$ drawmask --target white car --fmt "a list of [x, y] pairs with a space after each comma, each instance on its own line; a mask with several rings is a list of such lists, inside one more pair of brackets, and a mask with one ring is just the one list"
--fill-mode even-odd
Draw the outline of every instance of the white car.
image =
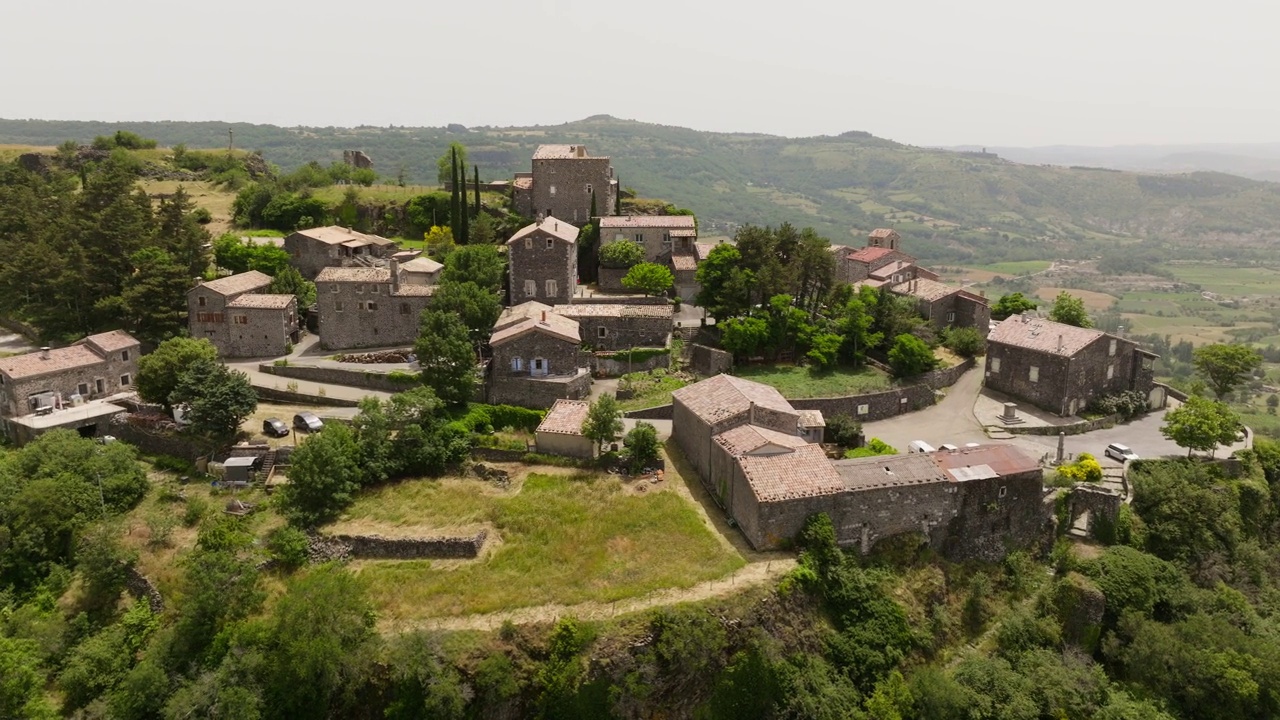
[[1128, 446], [1122, 444], [1114, 443], [1107, 446], [1104, 455], [1121, 463], [1132, 460], [1138, 460], [1139, 456], [1131, 450]]

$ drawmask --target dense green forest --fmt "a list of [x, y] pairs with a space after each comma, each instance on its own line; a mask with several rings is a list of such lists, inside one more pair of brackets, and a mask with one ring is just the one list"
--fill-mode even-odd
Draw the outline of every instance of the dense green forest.
[[381, 177], [413, 183], [435, 183], [438, 159], [452, 141], [463, 143], [485, 179], [502, 179], [527, 168], [535, 145], [548, 142], [585, 143], [593, 154], [612, 156], [621, 183], [648, 197], [669, 198], [699, 215], [703, 234], [729, 234], [739, 224], [778, 225], [787, 220], [841, 241], [858, 242], [865, 231], [885, 223], [897, 227], [920, 258], [930, 262], [985, 262], [1087, 255], [1121, 242], [1145, 241], [1187, 256], [1217, 257], [1272, 238], [1280, 221], [1280, 186], [1223, 174], [1148, 175], [1095, 169], [1018, 165], [989, 154], [922, 149], [852, 131], [839, 136], [795, 139], [763, 135], [702, 132], [598, 116], [562, 125], [524, 128], [409, 128], [405, 127], [295, 128], [215, 122], [114, 123], [0, 120], [0, 142], [51, 146], [70, 138], [83, 141], [124, 128], [171, 146], [224, 147], [232, 130], [236, 148], [261, 150], [266, 159], [290, 171], [311, 161], [336, 162], [344, 149], [360, 149], [370, 154]]

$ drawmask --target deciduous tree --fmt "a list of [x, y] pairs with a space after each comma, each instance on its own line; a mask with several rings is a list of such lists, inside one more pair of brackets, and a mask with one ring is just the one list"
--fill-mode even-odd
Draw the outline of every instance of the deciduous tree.
[[1214, 452], [1220, 445], [1229, 445], [1235, 441], [1241, 427], [1240, 419], [1225, 403], [1191, 395], [1182, 406], [1168, 412], [1161, 430], [1163, 436], [1188, 450], [1188, 457], [1193, 451]]
[[257, 396], [246, 374], [209, 359], [199, 359], [179, 375], [177, 384], [169, 399], [171, 405], [186, 404], [189, 408], [188, 416], [194, 430], [216, 437], [228, 437], [234, 435], [246, 418], [255, 411], [257, 403]]
[[218, 354], [214, 345], [205, 338], [176, 337], [163, 341], [152, 353], [142, 356], [138, 362], [137, 390], [142, 399], [164, 405], [167, 411], [171, 409], [170, 396], [177, 387], [180, 375], [201, 360], [216, 361]]
[[901, 334], [896, 337], [893, 345], [888, 354], [888, 361], [895, 377], [902, 378], [914, 377], [937, 367], [938, 361], [931, 348], [917, 337], [907, 334]]
[[647, 422], [640, 421], [624, 436], [625, 458], [631, 472], [638, 472], [655, 465], [659, 457], [660, 444], [655, 426]]
[[581, 430], [583, 436], [593, 441], [598, 449], [616, 440], [621, 435], [623, 428], [619, 404], [614, 395], [606, 393], [597, 398], [591, 405]]
[[622, 280], [623, 286], [631, 290], [636, 290], [642, 292], [647, 296], [661, 295], [670, 290], [674, 283], [674, 276], [668, 267], [656, 263], [642, 262], [632, 267]]
[[462, 282], [445, 281], [440, 284], [432, 298], [431, 311], [455, 315], [466, 328], [472, 344], [477, 347], [486, 342], [502, 310], [497, 294], [470, 281]]
[[419, 337], [414, 347], [424, 383], [444, 402], [451, 405], [463, 405], [471, 400], [477, 380], [475, 353], [467, 327], [457, 315], [429, 309], [422, 313]]
[[1062, 291], [1056, 297], [1048, 317], [1052, 321], [1083, 328], [1092, 328], [1092, 322], [1081, 298], [1073, 296], [1066, 291]]
[[1035, 309], [1039, 304], [1035, 301], [1026, 297], [1020, 292], [1014, 292], [1002, 296], [996, 303], [991, 306], [991, 317], [996, 320], [1003, 320], [1011, 316]]
[[634, 241], [625, 239], [611, 242], [600, 249], [599, 254], [600, 263], [606, 267], [613, 268], [630, 268], [644, 261], [645, 253], [644, 247]]
[[441, 272], [440, 280], [442, 284], [452, 282], [471, 282], [494, 293], [502, 289], [505, 270], [505, 262], [497, 247], [491, 245], [473, 246], [458, 247], [447, 254], [443, 262], [445, 267]]
[[1224, 344], [1205, 345], [1194, 350], [1192, 362], [1197, 372], [1213, 390], [1218, 398], [1224, 398], [1254, 373], [1260, 367], [1263, 360], [1262, 355], [1251, 347], [1241, 344]]
[[288, 472], [289, 482], [280, 489], [280, 505], [282, 513], [297, 527], [310, 528], [333, 519], [352, 502], [362, 483], [363, 474], [359, 465], [360, 451], [350, 429], [340, 423], [331, 423], [301, 444], [293, 454]]
[[297, 298], [297, 306], [300, 312], [314, 304], [316, 300], [316, 288], [315, 283], [304, 278], [298, 270], [291, 265], [287, 265], [276, 273], [269, 288], [269, 292], [275, 294], [291, 294]]

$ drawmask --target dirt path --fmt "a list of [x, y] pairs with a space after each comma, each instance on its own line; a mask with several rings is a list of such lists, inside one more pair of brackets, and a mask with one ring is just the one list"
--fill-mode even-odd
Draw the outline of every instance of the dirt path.
[[426, 619], [394, 623], [380, 629], [390, 632], [404, 632], [416, 630], [497, 630], [507, 621], [519, 624], [555, 621], [561, 617], [570, 616], [584, 620], [600, 620], [661, 606], [699, 601], [726, 596], [747, 588], [769, 582], [775, 582], [796, 565], [795, 558], [779, 558], [750, 563], [729, 576], [695, 585], [688, 588], [669, 588], [644, 595], [608, 603], [593, 601], [571, 605], [550, 604], [484, 614]]

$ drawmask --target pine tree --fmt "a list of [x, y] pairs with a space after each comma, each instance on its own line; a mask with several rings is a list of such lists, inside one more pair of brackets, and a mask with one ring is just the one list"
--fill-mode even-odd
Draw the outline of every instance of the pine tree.
[[478, 166], [473, 165], [475, 191], [474, 216], [478, 217], [481, 210], [481, 196], [480, 183], [478, 171]]

